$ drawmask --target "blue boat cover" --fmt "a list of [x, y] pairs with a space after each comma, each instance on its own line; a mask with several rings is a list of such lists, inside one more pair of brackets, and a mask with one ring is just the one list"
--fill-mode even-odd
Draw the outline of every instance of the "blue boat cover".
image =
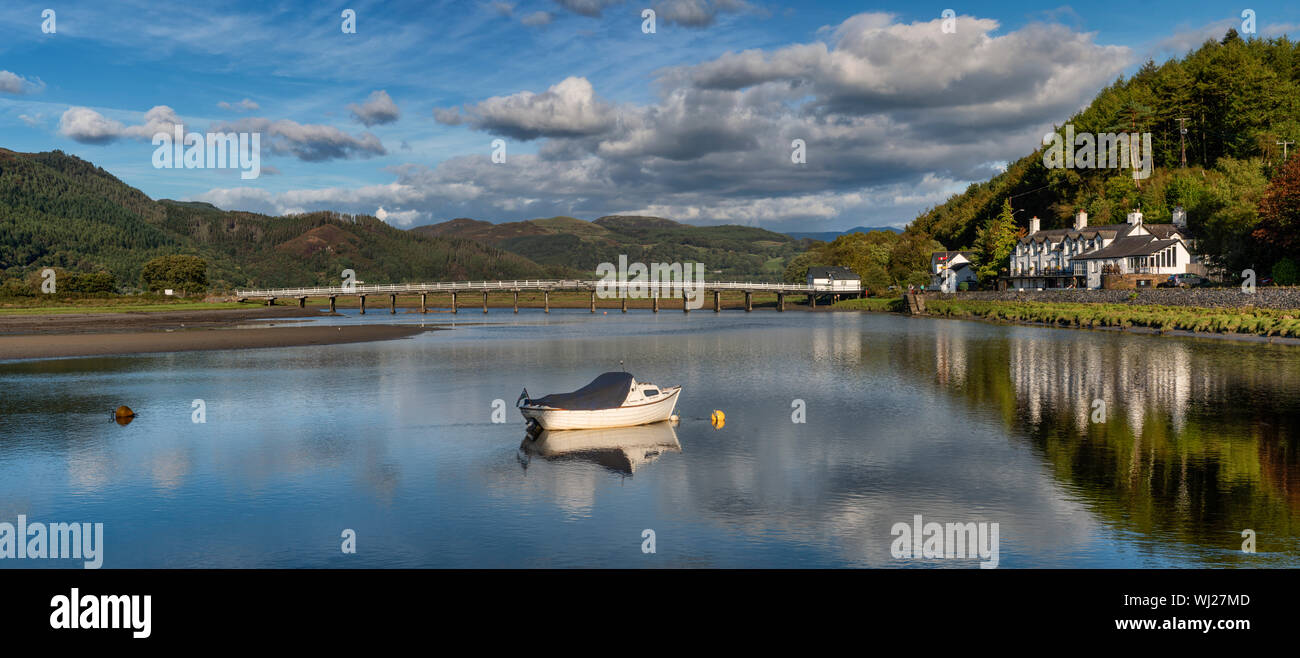
[[634, 380], [631, 374], [624, 372], [608, 372], [602, 374], [586, 386], [574, 392], [552, 394], [536, 399], [529, 400], [529, 404], [569, 410], [600, 410], [620, 407], [626, 399]]

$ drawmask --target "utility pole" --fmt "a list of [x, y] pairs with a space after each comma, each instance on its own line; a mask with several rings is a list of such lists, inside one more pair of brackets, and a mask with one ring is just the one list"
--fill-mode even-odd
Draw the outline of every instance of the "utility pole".
[[1180, 140], [1181, 162], [1182, 169], [1186, 167], [1187, 163], [1185, 145], [1185, 135], [1187, 134], [1187, 130], [1185, 127], [1185, 122], [1191, 120], [1184, 117], [1176, 119], [1180, 124]]
[[1283, 160], [1285, 162], [1287, 155], [1287, 147], [1296, 143], [1293, 141], [1278, 141], [1277, 144], [1282, 145], [1284, 149], [1284, 153]]

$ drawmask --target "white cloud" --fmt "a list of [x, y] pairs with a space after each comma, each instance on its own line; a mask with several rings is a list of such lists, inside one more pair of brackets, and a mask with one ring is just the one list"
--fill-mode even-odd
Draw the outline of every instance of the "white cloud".
[[0, 70], [0, 93], [21, 94], [31, 93], [40, 90], [45, 85], [38, 80], [29, 80], [12, 72], [5, 70]]
[[615, 114], [611, 106], [596, 98], [591, 83], [583, 77], [568, 77], [541, 93], [523, 91], [507, 96], [494, 97], [465, 108], [461, 114], [444, 109], [435, 110], [435, 119], [446, 124], [467, 123], [479, 129], [522, 140], [529, 140], [541, 137], [580, 136], [604, 132], [614, 124]]
[[568, 10], [581, 15], [591, 17], [600, 17], [604, 9], [617, 4], [621, 4], [625, 0], [555, 0], [558, 5]]
[[232, 122], [219, 123], [210, 129], [215, 132], [262, 132], [262, 144], [269, 147], [272, 154], [293, 156], [303, 161], [314, 162], [338, 159], [365, 158], [387, 154], [386, 150], [377, 136], [367, 132], [354, 136], [332, 126], [313, 124], [303, 124], [287, 119], [247, 118]]
[[144, 122], [137, 125], [127, 125], [109, 118], [90, 108], [75, 106], [66, 110], [60, 118], [59, 132], [65, 136], [79, 142], [93, 144], [106, 144], [122, 138], [149, 141], [158, 133], [172, 133], [175, 125], [180, 124], [181, 120], [172, 108], [165, 106], [155, 106], [144, 114]]
[[355, 119], [368, 127], [375, 125], [395, 122], [400, 116], [400, 111], [392, 99], [384, 89], [372, 92], [365, 104], [349, 104], [347, 108]]
[[382, 221], [399, 226], [409, 226], [414, 222], [424, 216], [422, 212], [415, 210], [400, 211], [400, 210], [389, 211], [381, 206], [375, 211], [374, 216]]
[[251, 111], [255, 111], [260, 109], [260, 105], [248, 98], [245, 98], [240, 101], [235, 103], [231, 103], [224, 101], [218, 102], [218, 107], [223, 109], [242, 112]]
[[540, 26], [549, 24], [554, 20], [554, 15], [546, 11], [537, 11], [521, 17], [520, 23], [526, 26]]

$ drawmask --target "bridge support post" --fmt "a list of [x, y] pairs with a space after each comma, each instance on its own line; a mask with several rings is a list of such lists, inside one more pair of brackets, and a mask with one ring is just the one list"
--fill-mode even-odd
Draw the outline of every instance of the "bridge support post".
[[809, 304], [811, 308], [816, 308], [816, 297], [814, 293], [809, 293], [808, 298]]
[[359, 300], [360, 314], [363, 315], [365, 314], [365, 305], [366, 295], [359, 295]]
[[596, 295], [595, 291], [590, 291], [590, 312], [594, 314], [596, 310]]
[[622, 313], [627, 313], [627, 298], [625, 293], [621, 299], [621, 309]]
[[336, 296], [329, 296], [330, 309], [331, 313], [336, 313]]
[[715, 290], [713, 294], [713, 309], [715, 313], [720, 312], [721, 308], [720, 299], [720, 291]]
[[304, 296], [300, 296], [298, 299], [300, 308], [305, 308], [305, 303], [307, 298]]
[[516, 315], [518, 312], [518, 303], [519, 291], [514, 289], [513, 294], [513, 311]]
[[544, 290], [544, 313], [549, 313], [549, 290]]
[[421, 314], [427, 314], [427, 293], [421, 293]]
[[483, 293], [483, 313], [486, 314], [488, 313], [488, 292], [485, 290]]
[[746, 290], [745, 293], [745, 312], [752, 312], [752, 291]]
[[657, 293], [652, 293], [652, 311], [656, 314], [659, 310], [659, 299]]
[[453, 314], [457, 313], [457, 293], [452, 291], [451, 296], [451, 311]]
[[396, 314], [396, 294], [390, 294], [390, 314]]
[[687, 294], [684, 289], [682, 293], [683, 309], [683, 313], [689, 313], [690, 309], [689, 306], [689, 302]]
[[784, 300], [785, 294], [779, 291], [777, 294], [778, 299], [777, 302], [777, 310], [783, 313], [785, 304]]

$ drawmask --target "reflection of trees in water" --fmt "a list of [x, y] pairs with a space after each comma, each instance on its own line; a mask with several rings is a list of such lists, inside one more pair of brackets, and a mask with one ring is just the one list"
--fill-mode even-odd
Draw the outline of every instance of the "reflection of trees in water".
[[[940, 326], [933, 336], [917, 335], [903, 339], [901, 350], [871, 355], [874, 363], [919, 376], [931, 376], [938, 387], [1001, 419], [1014, 435], [1026, 437], [1061, 480], [1097, 513], [1119, 527], [1140, 532], [1152, 540], [1173, 539], [1216, 550], [1215, 561], [1245, 562], [1252, 560], [1240, 552], [1242, 529], [1257, 531], [1259, 551], [1295, 550], [1300, 536], [1300, 460], [1297, 456], [1300, 413], [1294, 393], [1300, 383], [1300, 354], [1292, 348], [1083, 333], [1062, 336], [1011, 327], [999, 335]], [[1105, 401], [1105, 423], [1091, 423], [1095, 399]]]

